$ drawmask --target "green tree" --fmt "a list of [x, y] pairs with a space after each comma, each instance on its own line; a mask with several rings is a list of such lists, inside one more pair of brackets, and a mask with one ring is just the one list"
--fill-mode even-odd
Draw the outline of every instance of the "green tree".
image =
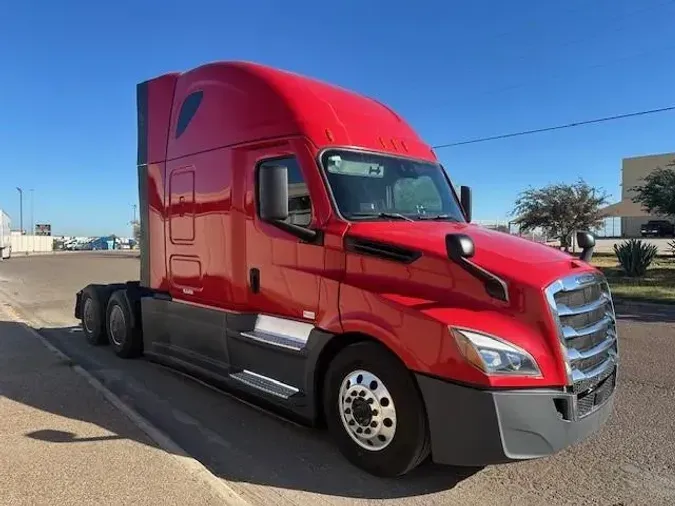
[[565, 251], [569, 250], [571, 235], [578, 230], [591, 230], [598, 227], [603, 223], [600, 208], [607, 203], [607, 194], [600, 189], [594, 188], [581, 179], [572, 184], [551, 184], [542, 188], [530, 188], [520, 193], [511, 214], [517, 218], [512, 222], [519, 226], [521, 231], [527, 233], [539, 228], [543, 229], [548, 236], [558, 238]]
[[644, 209], [648, 212], [663, 216], [675, 217], [675, 159], [664, 167], [658, 167], [651, 172], [643, 179], [644, 184], [631, 188], [635, 192], [635, 196], [632, 198], [633, 202], [641, 204]]

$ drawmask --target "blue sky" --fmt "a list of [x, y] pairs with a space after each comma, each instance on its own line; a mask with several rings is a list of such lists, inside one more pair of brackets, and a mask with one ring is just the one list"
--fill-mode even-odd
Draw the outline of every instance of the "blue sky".
[[[18, 186], [25, 188], [24, 227], [30, 226], [29, 188], [35, 189], [34, 221], [52, 223], [54, 234], [128, 234], [133, 204], [137, 202], [135, 155], [136, 151], [135, 84], [150, 77], [220, 59], [251, 60], [310, 75], [374, 96], [396, 109], [432, 145], [675, 104], [675, 41], [672, 36], [675, 0], [574, 0], [553, 2], [537, 0], [424, 1], [345, 0], [338, 2], [282, 1], [208, 2], [121, 0], [113, 2], [27, 0], [3, 3], [0, 12], [0, 93], [3, 98], [0, 128], [0, 206], [19, 224]], [[621, 157], [675, 151], [675, 112], [441, 150], [437, 153], [457, 184], [474, 186], [474, 217], [479, 220], [506, 219], [518, 193], [528, 186], [583, 178], [618, 197]]]

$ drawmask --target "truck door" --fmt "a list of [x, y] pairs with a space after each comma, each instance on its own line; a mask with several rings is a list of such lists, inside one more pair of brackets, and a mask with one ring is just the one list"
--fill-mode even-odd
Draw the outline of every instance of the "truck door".
[[288, 169], [290, 222], [300, 225], [314, 224], [317, 219], [315, 208], [308, 190], [307, 179], [295, 151], [286, 146], [272, 150], [244, 148], [235, 156], [249, 170], [237, 172], [245, 189], [243, 201], [245, 218], [241, 220], [241, 232], [236, 235], [245, 241], [236, 252], [236, 264], [241, 266], [243, 276], [240, 285], [245, 288], [246, 312], [227, 315], [228, 341], [228, 353], [231, 365], [237, 372], [232, 376], [248, 384], [265, 384], [264, 388], [283, 398], [288, 398], [304, 386], [306, 378], [304, 350], [317, 319], [321, 277], [324, 264], [324, 249], [322, 245], [305, 243], [293, 235], [259, 219], [256, 201], [256, 172], [268, 164], [284, 164]]
[[[262, 313], [279, 317], [314, 322], [319, 305], [319, 292], [320, 274], [323, 269], [323, 246], [306, 243], [294, 236], [258, 219], [257, 210], [252, 210], [254, 221], [247, 234], [246, 249], [247, 266], [249, 275], [249, 307], [255, 308]], [[270, 164], [287, 166], [288, 172], [289, 217], [286, 221], [307, 227], [313, 220], [312, 203], [306, 180], [296, 154], [289, 153], [284, 155], [264, 158], [257, 161], [256, 166], [259, 170]], [[255, 180], [252, 176], [249, 181], [251, 194], [255, 195]]]

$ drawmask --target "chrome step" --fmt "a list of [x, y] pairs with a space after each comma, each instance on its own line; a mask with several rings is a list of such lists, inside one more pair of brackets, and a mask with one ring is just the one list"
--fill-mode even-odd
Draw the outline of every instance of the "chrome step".
[[281, 398], [286, 399], [299, 392], [297, 388], [286, 384], [265, 376], [246, 370], [229, 374], [231, 378], [258, 390]]
[[248, 338], [252, 340], [278, 347], [288, 349], [295, 351], [299, 351], [303, 349], [306, 343], [305, 341], [289, 336], [266, 332], [258, 330], [255, 330], [251, 332], [241, 332], [241, 336]]
[[311, 333], [315, 326], [305, 322], [265, 315], [259, 315], [256, 320], [255, 326], [253, 330], [240, 333], [240, 336], [253, 340], [270, 345], [295, 351], [300, 351], [305, 347]]

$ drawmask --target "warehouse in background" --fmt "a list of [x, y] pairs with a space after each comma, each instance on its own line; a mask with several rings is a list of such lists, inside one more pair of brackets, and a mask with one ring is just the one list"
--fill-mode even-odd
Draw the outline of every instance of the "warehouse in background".
[[632, 198], [635, 194], [632, 188], [642, 185], [644, 179], [650, 172], [659, 167], [665, 167], [675, 161], [675, 152], [654, 155], [631, 157], [622, 159], [621, 196], [621, 201], [606, 207], [602, 211], [607, 220], [606, 228], [618, 228], [611, 225], [619, 219], [620, 231], [615, 234], [609, 234], [628, 238], [641, 236], [641, 226], [651, 220], [659, 220], [668, 218], [647, 213], [639, 204], [633, 202]]
[[40, 224], [36, 225], [33, 235], [25, 235], [23, 230], [11, 230], [11, 217], [5, 212], [0, 209], [0, 258], [6, 260], [13, 256], [22, 255], [33, 253], [47, 253], [53, 251], [53, 239], [51, 236], [51, 224]]
[[51, 236], [35, 234], [31, 235], [26, 235], [17, 230], [11, 232], [11, 239], [12, 255], [16, 256], [17, 255], [35, 253], [47, 253], [53, 251], [53, 239]]
[[4, 260], [11, 257], [11, 220], [8, 214], [1, 210], [0, 211], [0, 260]]

